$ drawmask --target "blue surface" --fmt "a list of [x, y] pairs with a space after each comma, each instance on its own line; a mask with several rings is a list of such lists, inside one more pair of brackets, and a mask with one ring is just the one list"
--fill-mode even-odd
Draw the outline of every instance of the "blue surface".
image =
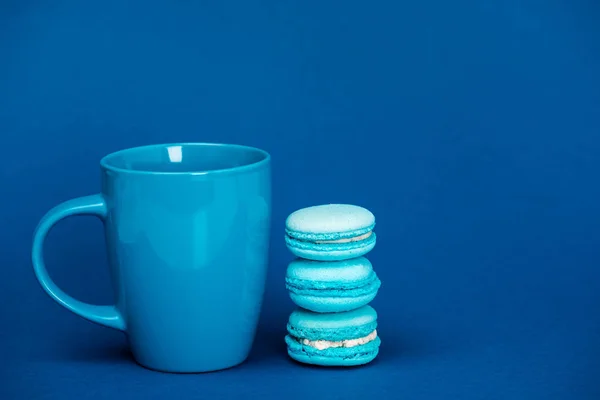
[[[2, 145], [0, 215], [0, 301], [1, 330], [0, 399], [232, 398], [254, 396], [261, 398], [380, 397], [399, 392], [406, 399], [599, 399], [600, 393], [600, 187], [598, 180], [600, 169], [600, 6], [590, 0], [454, 1], [359, 1], [174, 2], [42, 2], [3, 1], [0, 16], [0, 141]], [[273, 157], [273, 210], [270, 259], [265, 301], [254, 346], [247, 362], [230, 370], [203, 375], [174, 375], [151, 372], [133, 363], [122, 334], [80, 319], [50, 300], [36, 282], [30, 262], [31, 234], [42, 215], [58, 202], [99, 191], [99, 158], [112, 151], [140, 144], [199, 140], [247, 144], [267, 149]], [[292, 258], [282, 239], [285, 217], [298, 208], [331, 202], [362, 204], [377, 216], [378, 245], [368, 256], [384, 285], [371, 305], [377, 310], [382, 344], [376, 361], [362, 368], [332, 371], [298, 365], [288, 358], [283, 338], [288, 315], [294, 307], [285, 290], [285, 267]], [[112, 297], [101, 224], [91, 217], [63, 221], [48, 237], [45, 256], [50, 275], [65, 292], [90, 303], [110, 304]]]
[[[233, 367], [246, 360], [254, 340], [264, 294], [267, 271], [271, 215], [271, 174], [269, 154], [256, 148], [217, 144], [172, 143], [137, 147], [109, 154], [100, 160], [102, 184], [97, 194], [71, 199], [52, 208], [42, 219], [35, 232], [32, 256], [35, 274], [44, 290], [59, 304], [88, 320], [124, 332], [136, 363], [153, 370], [178, 373], [207, 372]], [[79, 301], [61, 290], [49, 276], [43, 257], [45, 240], [49, 232], [67, 217], [91, 215], [103, 220], [111, 280], [115, 294], [114, 305], [98, 306]]]
[[348, 260], [329, 262], [312, 261], [301, 259], [293, 260], [287, 267], [285, 282], [291, 298], [295, 304], [307, 310], [326, 313], [347, 311], [364, 306], [374, 299], [381, 285], [381, 282], [368, 259], [364, 257], [359, 257]]

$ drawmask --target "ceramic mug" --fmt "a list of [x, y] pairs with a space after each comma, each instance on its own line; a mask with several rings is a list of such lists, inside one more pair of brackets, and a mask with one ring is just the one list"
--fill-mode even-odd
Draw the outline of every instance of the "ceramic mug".
[[[240, 364], [247, 358], [253, 342], [261, 308], [267, 271], [271, 212], [271, 174], [269, 154], [263, 150], [239, 145], [196, 143], [179, 143], [143, 146], [115, 152], [101, 159], [101, 193], [69, 200], [51, 209], [41, 220], [35, 232], [32, 250], [33, 267], [38, 280], [47, 294], [67, 309], [91, 321], [125, 332], [134, 360], [147, 368], [168, 372], [201, 372], [219, 370]], [[115, 298], [114, 305], [92, 305], [76, 300], [58, 288], [48, 275], [43, 259], [43, 244], [49, 230], [60, 220], [73, 215], [95, 215], [103, 221], [110, 269]]]

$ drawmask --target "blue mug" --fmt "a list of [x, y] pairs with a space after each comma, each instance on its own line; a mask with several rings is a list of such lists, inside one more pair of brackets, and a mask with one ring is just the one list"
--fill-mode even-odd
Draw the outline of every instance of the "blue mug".
[[[204, 372], [229, 368], [245, 361], [252, 346], [262, 305], [268, 262], [271, 210], [271, 178], [270, 155], [263, 150], [237, 145], [194, 143], [178, 143], [135, 147], [110, 154], [101, 159], [102, 193], [69, 200], [51, 209], [41, 220], [35, 231], [32, 249], [32, 262], [38, 281], [49, 296], [69, 310], [88, 320], [125, 332], [135, 362], [150, 369], [167, 372]], [[43, 245], [49, 230], [60, 220], [73, 215], [95, 215], [103, 221], [111, 276], [115, 297], [114, 305], [93, 305], [76, 300], [58, 288], [48, 275], [43, 259]]]

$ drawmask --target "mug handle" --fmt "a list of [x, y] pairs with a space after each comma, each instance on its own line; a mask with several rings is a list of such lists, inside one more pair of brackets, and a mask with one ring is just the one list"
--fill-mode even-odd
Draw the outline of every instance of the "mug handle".
[[68, 217], [78, 215], [90, 215], [98, 217], [104, 222], [107, 214], [106, 202], [101, 194], [95, 194], [66, 201], [56, 206], [47, 212], [40, 221], [35, 231], [32, 249], [32, 260], [34, 271], [38, 281], [48, 295], [61, 305], [76, 314], [95, 323], [123, 331], [126, 329], [123, 317], [114, 305], [94, 305], [82, 302], [63, 292], [51, 279], [46, 269], [43, 257], [43, 248], [45, 239], [51, 228], [61, 220]]

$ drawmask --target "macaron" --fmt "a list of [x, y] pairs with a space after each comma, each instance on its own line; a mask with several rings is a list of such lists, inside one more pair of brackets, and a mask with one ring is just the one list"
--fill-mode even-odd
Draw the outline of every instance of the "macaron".
[[317, 313], [298, 308], [290, 315], [287, 326], [288, 333], [285, 338], [288, 354], [293, 359], [302, 363], [325, 366], [353, 366], [366, 364], [372, 361], [378, 354], [381, 341], [377, 334], [377, 315], [374, 309], [368, 305], [355, 310], [339, 313]]
[[341, 312], [356, 309], [368, 304], [374, 299], [381, 285], [380, 281], [369, 260], [364, 257], [358, 257], [352, 259], [340, 261], [319, 261], [307, 260], [299, 258], [291, 262], [288, 266], [285, 281], [290, 297], [295, 304], [307, 310], [324, 313], [331, 312]]
[[329, 204], [309, 207], [297, 210], [289, 215], [286, 220], [286, 245], [293, 254], [301, 258], [318, 261], [326, 261], [343, 260], [362, 256], [372, 250], [376, 242], [376, 235], [373, 231], [375, 224], [375, 217], [370, 211], [362, 207], [348, 204]]

